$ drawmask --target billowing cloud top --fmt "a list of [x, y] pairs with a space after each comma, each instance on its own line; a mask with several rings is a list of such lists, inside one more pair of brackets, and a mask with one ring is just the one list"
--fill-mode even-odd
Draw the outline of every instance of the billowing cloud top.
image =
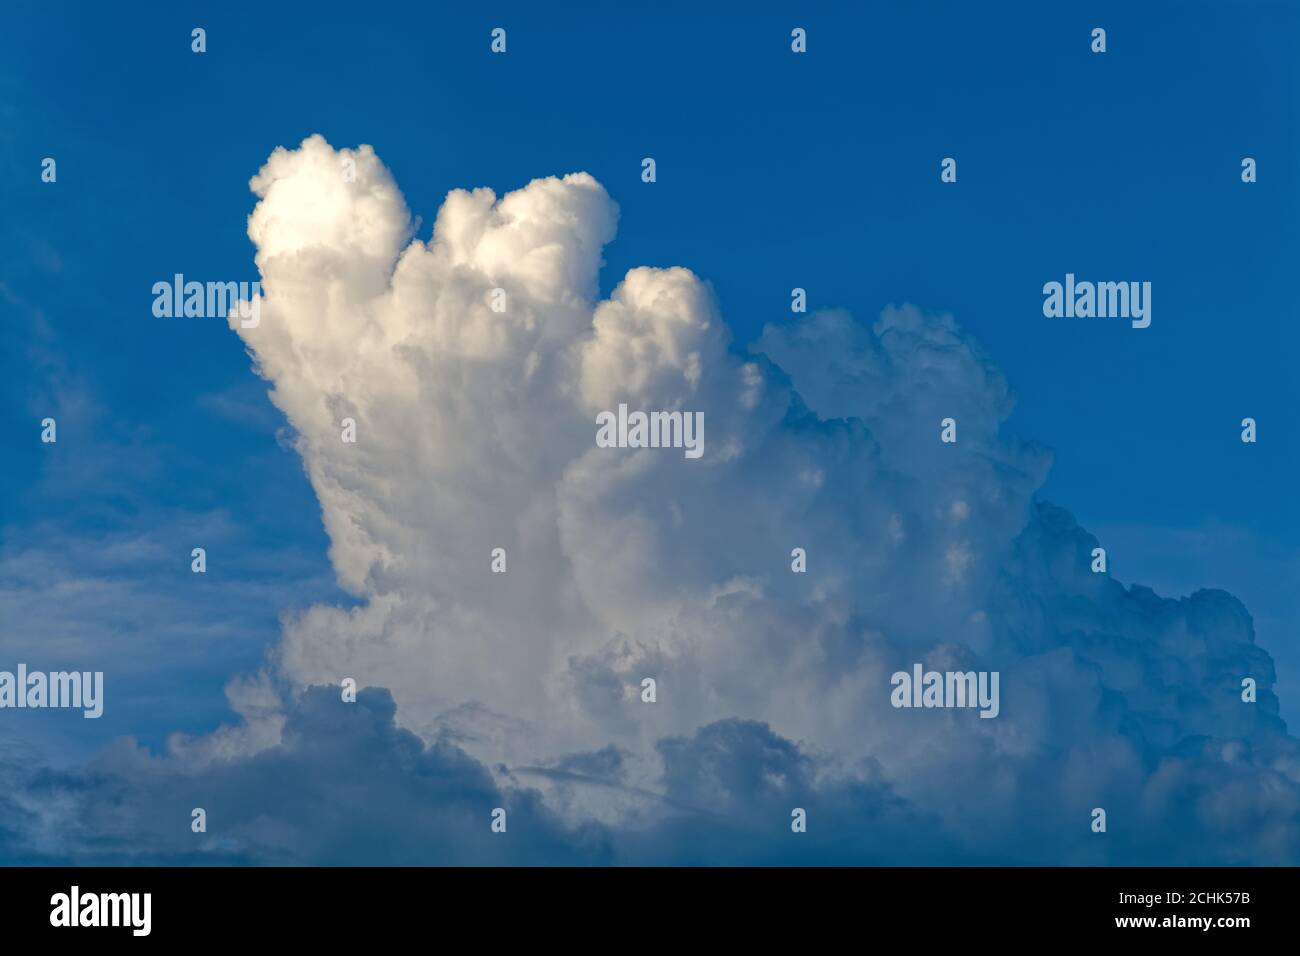
[[[355, 608], [316, 606], [287, 619], [272, 669], [231, 689], [246, 724], [201, 740], [176, 740], [168, 772], [193, 782], [282, 761], [297, 769], [314, 752], [309, 738], [341, 720], [363, 720], [420, 775], [419, 760], [455, 763], [486, 817], [494, 800], [523, 800], [537, 829], [518, 852], [534, 862], [550, 846], [556, 860], [695, 862], [800, 859], [871, 862], [1227, 863], [1300, 862], [1300, 758], [1277, 713], [1272, 666], [1237, 599], [1211, 590], [1173, 601], [1089, 569], [1095, 540], [1063, 510], [1034, 500], [1051, 461], [1045, 450], [998, 434], [1012, 404], [1008, 382], [951, 318], [889, 307], [870, 326], [834, 310], [768, 326], [750, 350], [735, 346], [709, 288], [687, 269], [632, 269], [606, 300], [596, 301], [602, 247], [613, 238], [618, 208], [589, 174], [540, 179], [499, 199], [490, 190], [452, 191], [423, 242], [394, 180], [369, 147], [337, 151], [316, 135], [294, 150], [277, 149], [250, 185], [260, 199], [248, 223], [265, 294], [257, 328], [232, 319], [289, 423], [320, 505], [339, 582], [359, 600]], [[1000, 713], [892, 708], [890, 675], [920, 662], [935, 670], [999, 671]], [[595, 416], [618, 407], [704, 413], [705, 455], [596, 447]], [[254, 859], [272, 807], [232, 814], [230, 837]], [[343, 677], [391, 692], [393, 706], [330, 704]], [[329, 859], [324, 836], [278, 843], [263, 858]], [[410, 782], [386, 774], [395, 808], [414, 806]], [[790, 844], [791, 808], [809, 811], [807, 843]], [[491, 572], [492, 549], [506, 549], [508, 573]], [[807, 573], [791, 573], [792, 549], [806, 549]], [[942, 419], [956, 420], [957, 442], [939, 441]], [[1258, 701], [1242, 702], [1241, 680], [1257, 681]], [[1090, 828], [1096, 806], [1109, 816], [1105, 835]], [[645, 677], [657, 681], [656, 703], [640, 699]], [[343, 419], [355, 420], [356, 443], [341, 441]]]

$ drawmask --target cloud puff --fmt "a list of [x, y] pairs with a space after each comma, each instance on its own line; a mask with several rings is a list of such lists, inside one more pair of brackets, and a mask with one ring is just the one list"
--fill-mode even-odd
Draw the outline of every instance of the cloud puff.
[[[487, 800], [515, 798], [538, 829], [522, 860], [973, 862], [1296, 862], [1300, 857], [1300, 762], [1277, 714], [1272, 668], [1239, 601], [1219, 591], [1172, 601], [1089, 570], [1093, 539], [1065, 511], [1034, 500], [1051, 461], [1044, 448], [999, 434], [1013, 400], [1004, 376], [951, 318], [897, 305], [868, 326], [837, 310], [768, 326], [750, 349], [734, 344], [709, 287], [687, 269], [634, 269], [600, 302], [596, 279], [618, 209], [588, 174], [542, 179], [499, 199], [489, 190], [451, 192], [424, 242], [392, 178], [370, 148], [337, 151], [315, 136], [295, 150], [278, 149], [251, 183], [260, 200], [248, 223], [265, 291], [258, 328], [233, 322], [297, 438], [331, 541], [330, 560], [357, 607], [316, 606], [287, 618], [271, 674], [240, 687], [249, 724], [211, 741], [176, 741], [175, 766], [215, 767], [203, 781], [220, 797], [226, 780], [289, 759], [294, 778], [323, 777], [302, 799], [312, 827], [338, 827], [355, 774], [328, 775], [346, 742], [354, 719], [384, 741], [371, 791], [389, 793], [400, 816], [416, 813], [411, 779], [448, 775], [457, 785], [414, 792], [477, 821]], [[919, 661], [931, 668], [1000, 671], [1001, 714], [987, 721], [971, 711], [893, 709], [889, 676]], [[618, 407], [704, 413], [705, 455], [595, 447], [595, 415]], [[240, 852], [333, 860], [329, 834], [246, 818], [236, 828]], [[390, 690], [396, 707], [349, 719], [306, 688], [350, 678]], [[793, 807], [809, 810], [808, 834], [789, 832]], [[1107, 808], [1109, 832], [1091, 833], [1090, 809]], [[1259, 682], [1258, 703], [1240, 701], [1241, 678]], [[808, 573], [791, 573], [791, 549], [806, 549]], [[508, 573], [491, 573], [490, 551], [506, 549]], [[957, 443], [939, 441], [942, 419], [957, 420]], [[381, 834], [371, 839], [401, 861], [407, 851]], [[641, 702], [644, 677], [657, 680], [657, 702]], [[342, 419], [355, 419], [357, 442], [341, 441]]]

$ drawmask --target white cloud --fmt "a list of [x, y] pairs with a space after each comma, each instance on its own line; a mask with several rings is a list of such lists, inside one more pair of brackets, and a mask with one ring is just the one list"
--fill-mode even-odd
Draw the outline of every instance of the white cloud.
[[[735, 348], [709, 288], [687, 269], [632, 269], [606, 301], [595, 301], [602, 246], [612, 238], [618, 209], [588, 174], [537, 180], [499, 199], [486, 189], [449, 194], [428, 242], [412, 239], [411, 216], [391, 177], [369, 148], [337, 152], [317, 136], [292, 151], [278, 149], [251, 183], [260, 200], [249, 222], [266, 295], [257, 329], [234, 322], [294, 430], [332, 542], [330, 555], [341, 584], [363, 600], [355, 610], [317, 606], [287, 620], [277, 664], [296, 688], [349, 678], [393, 690], [399, 722], [430, 738], [451, 733], [479, 758], [527, 765], [616, 744], [629, 785], [656, 787], [663, 759], [654, 742], [724, 718], [751, 718], [850, 767], [874, 760], [902, 791], [976, 843], [1013, 830], [1030, 806], [1067, 833], [1089, 796], [1085, 754], [1107, 754], [1119, 801], [1152, 798], [1141, 760], [1142, 731], [1176, 739], [1217, 721], [1229, 734], [1266, 736], [1277, 755], [1294, 747], [1275, 724], [1276, 701], [1244, 714], [1228, 691], [1238, 669], [1252, 665], [1266, 687], [1272, 668], [1226, 602], [1166, 602], [1087, 572], [1087, 534], [1031, 501], [1050, 463], [1043, 449], [998, 436], [1012, 399], [1002, 375], [950, 317], [890, 306], [870, 329], [837, 310], [766, 328], [751, 354]], [[888, 705], [889, 673], [917, 661], [1003, 671], [1001, 717], [896, 711]], [[706, 455], [595, 448], [595, 413], [619, 405], [704, 412]], [[642, 704], [636, 691], [643, 676], [659, 680], [659, 703]], [[938, 441], [943, 417], [959, 421], [956, 446]], [[808, 574], [790, 573], [791, 548], [807, 548]], [[489, 572], [492, 548], [507, 548], [508, 573]], [[342, 418], [357, 420], [357, 444], [340, 441]], [[953, 792], [952, 779], [977, 781], [984, 794]], [[507, 290], [507, 313], [490, 309], [492, 289]], [[343, 157], [356, 160], [355, 182], [343, 179]]]

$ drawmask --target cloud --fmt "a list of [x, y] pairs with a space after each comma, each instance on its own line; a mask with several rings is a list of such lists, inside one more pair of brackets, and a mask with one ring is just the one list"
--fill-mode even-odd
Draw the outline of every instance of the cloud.
[[[1214, 590], [1171, 601], [1088, 568], [1095, 541], [1065, 510], [1035, 500], [1051, 462], [1044, 447], [1001, 435], [1013, 394], [996, 366], [950, 317], [891, 305], [870, 326], [834, 310], [768, 326], [750, 349], [733, 342], [710, 288], [687, 269], [633, 269], [598, 302], [601, 248], [613, 238], [618, 208], [586, 173], [540, 179], [499, 199], [490, 190], [452, 191], [423, 241], [393, 179], [369, 147], [336, 151], [318, 136], [274, 153], [251, 183], [260, 200], [248, 222], [265, 295], [256, 329], [232, 321], [290, 426], [321, 508], [335, 574], [357, 606], [316, 605], [288, 616], [270, 671], [236, 687], [245, 723], [208, 741], [178, 740], [161, 779], [189, 767], [198, 791], [160, 781], [166, 800], [219, 801], [254, 784], [294, 795], [301, 823], [260, 808], [214, 815], [238, 855], [327, 862], [362, 850], [346, 832], [356, 783], [417, 831], [405, 842], [371, 821], [365, 859], [714, 862], [1295, 862], [1300, 859], [1300, 761], [1278, 713], [1272, 665], [1239, 601]], [[1001, 714], [990, 721], [971, 711], [893, 709], [889, 675], [918, 661], [933, 669], [1001, 672]], [[634, 409], [704, 412], [705, 455], [595, 447], [595, 414], [623, 403]], [[417, 808], [481, 832], [485, 804], [514, 800], [535, 843], [450, 842]], [[391, 691], [350, 717], [332, 701], [342, 677]], [[148, 776], [151, 757], [118, 754], [116, 772]], [[808, 833], [790, 833], [792, 808], [808, 810]], [[1107, 809], [1108, 833], [1092, 834], [1090, 811]], [[808, 573], [791, 573], [791, 549], [807, 550]], [[1258, 703], [1240, 701], [1240, 680], [1258, 681]], [[490, 552], [506, 548], [508, 573], [491, 573]], [[942, 419], [957, 420], [957, 443], [939, 441]], [[657, 702], [641, 701], [642, 678], [657, 680]], [[342, 441], [342, 419], [355, 419], [357, 442]]]
[[[562, 830], [532, 790], [499, 791], [489, 771], [454, 745], [439, 743], [426, 747], [416, 736], [393, 725], [393, 699], [382, 690], [365, 690], [347, 705], [332, 688], [313, 688], [298, 696], [287, 716], [279, 742], [249, 757], [188, 762], [181, 759], [160, 760], [123, 738], [84, 770], [36, 773], [23, 789], [29, 800], [64, 805], [57, 827], [25, 826], [46, 861], [73, 863], [325, 864], [330, 865], [457, 863], [461, 864], [601, 862], [606, 855], [594, 830]], [[506, 809], [507, 832], [495, 835], [490, 828], [492, 809]], [[191, 810], [206, 810], [207, 833], [191, 831]], [[5, 808], [0, 807], [0, 842], [4, 839]]]
[[[542, 775], [514, 775], [503, 767], [489, 768], [448, 740], [427, 743], [395, 725], [392, 696], [380, 689], [366, 689], [350, 704], [333, 688], [313, 686], [289, 702], [279, 740], [252, 753], [199, 760], [190, 753], [160, 760], [126, 738], [105, 749], [89, 766], [69, 770], [31, 769], [18, 754], [0, 754], [0, 767], [20, 785], [0, 801], [0, 860], [44, 864], [492, 865], [575, 865], [697, 863], [906, 862], [922, 852], [939, 859], [932, 825], [889, 791], [876, 774], [820, 777], [829, 768], [761, 723], [731, 720], [708, 725], [689, 737], [661, 741], [666, 770], [664, 795], [629, 793], [620, 827], [584, 817], [569, 820], [549, 804], [601, 786], [588, 772], [608, 768], [609, 754]], [[809, 815], [808, 833], [795, 835], [790, 828], [792, 799]], [[208, 832], [192, 832], [191, 811], [200, 806], [206, 813]], [[506, 832], [492, 831], [493, 812], [505, 810]]]

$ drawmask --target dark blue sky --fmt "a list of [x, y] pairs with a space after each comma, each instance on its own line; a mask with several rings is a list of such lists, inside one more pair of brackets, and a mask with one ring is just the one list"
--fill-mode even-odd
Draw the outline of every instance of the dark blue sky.
[[[249, 180], [273, 149], [321, 132], [336, 147], [371, 144], [395, 175], [425, 237], [448, 189], [489, 185], [500, 194], [544, 175], [590, 171], [621, 207], [622, 228], [606, 252], [603, 294], [633, 265], [684, 265], [711, 283], [739, 345], [770, 323], [788, 322], [791, 287], [807, 288], [810, 309], [844, 307], [866, 323], [891, 301], [952, 313], [1004, 372], [1018, 400], [1005, 432], [1050, 446], [1056, 460], [1040, 498], [1065, 505], [1109, 547], [1114, 576], [1178, 597], [1204, 585], [1233, 591], [1254, 614], [1260, 642], [1276, 657], [1283, 718], [1300, 721], [1300, 543], [1297, 307], [1300, 7], [1292, 3], [739, 4], [733, 16], [699, 3], [571, 4], [567, 13], [519, 2], [468, 14], [409, 4], [166, 4], [142, 13], [107, 4], [9, 5], [0, 30], [0, 304], [5, 346], [0, 352], [0, 544], [11, 558], [34, 548], [119, 575], [130, 600], [96, 618], [105, 660], [131, 647], [134, 692], [101, 725], [69, 727], [85, 745], [125, 732], [156, 744], [170, 730], [205, 731], [228, 715], [221, 688], [232, 675], [254, 669], [276, 637], [281, 610], [344, 597], [333, 585], [318, 507], [298, 458], [275, 442], [283, 417], [264, 398], [241, 342], [220, 320], [156, 320], [150, 286], [175, 274], [253, 281]], [[1044, 318], [1041, 286], [1065, 276], [1153, 283], [1153, 324], [1140, 331], [1119, 320]], [[180, 599], [196, 522], [222, 556], [208, 596]], [[36, 442], [41, 417], [58, 413], [61, 442], [55, 451]], [[489, 31], [508, 29], [508, 56], [489, 55]], [[808, 29], [808, 55], [790, 54], [791, 27]], [[940, 184], [940, 160], [957, 158], [958, 183]], [[1244, 416], [1258, 419], [1258, 444], [1238, 440]], [[207, 29], [207, 54], [190, 53], [192, 27]], [[1107, 29], [1108, 52], [1090, 53], [1090, 30]], [[658, 183], [640, 182], [642, 157], [656, 158]], [[1241, 159], [1257, 159], [1259, 182], [1241, 183]], [[57, 159], [58, 183], [40, 182], [41, 159]], [[0, 642], [35, 623], [0, 620]], [[129, 549], [141, 534], [176, 550]], [[160, 675], [188, 690], [150, 693]]]

